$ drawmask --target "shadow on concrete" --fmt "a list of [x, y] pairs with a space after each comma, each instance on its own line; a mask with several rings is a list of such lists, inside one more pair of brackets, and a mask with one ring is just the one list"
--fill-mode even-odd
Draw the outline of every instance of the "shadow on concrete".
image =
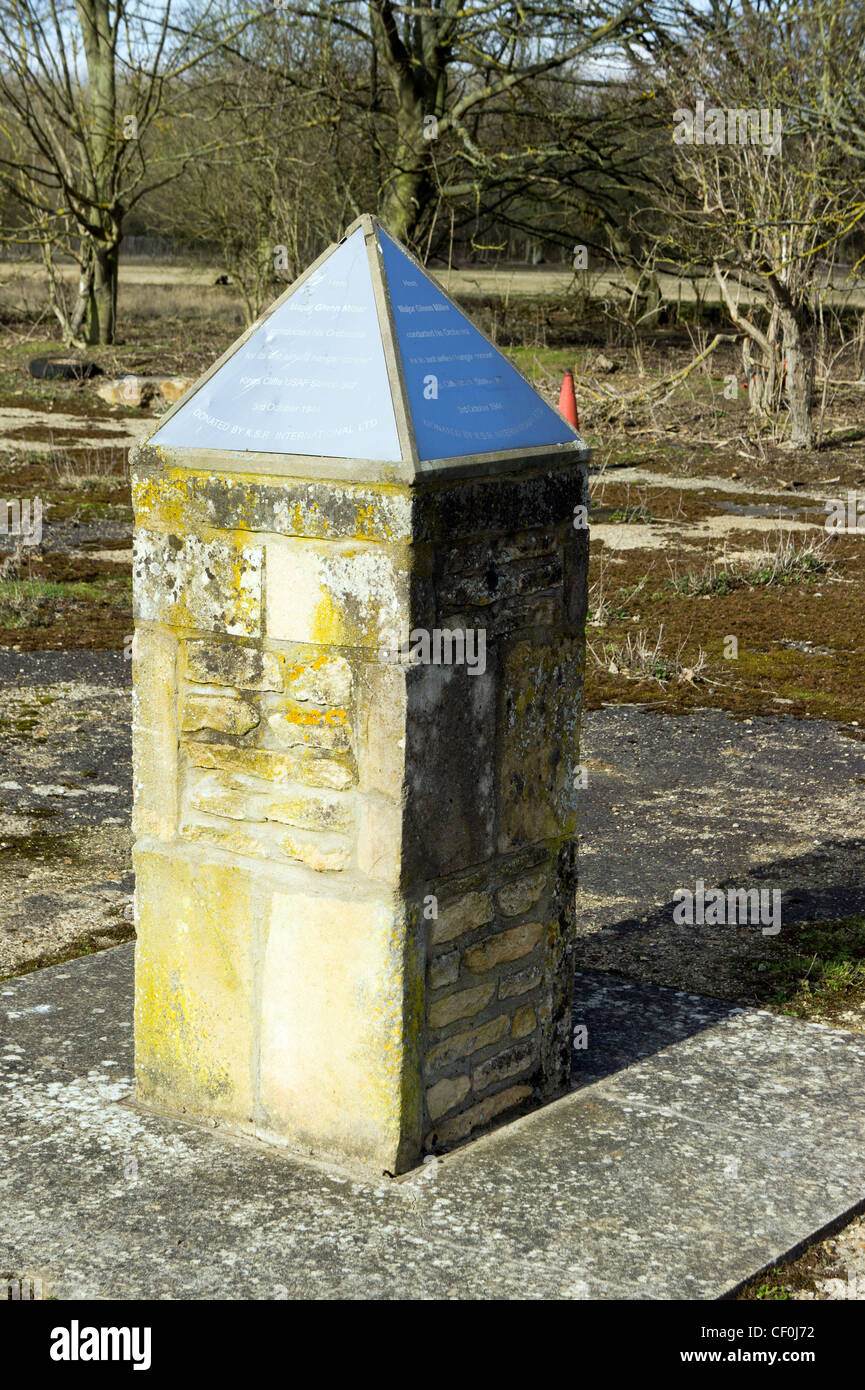
[[576, 1046], [572, 1053], [571, 1085], [574, 1090], [593, 1083], [744, 1011], [741, 1006], [595, 971], [576, 971], [572, 1018], [574, 1029], [585, 1028], [585, 1047]]
[[[742, 1005], [600, 971], [580, 970], [576, 971], [573, 1016], [574, 1030], [582, 1025], [588, 1034], [572, 1053], [572, 1086], [576, 1089], [605, 1077], [743, 1011]], [[781, 941], [785, 925], [816, 921], [834, 921], [865, 912], [865, 879], [857, 879], [850, 869], [865, 855], [865, 839], [826, 841], [817, 850], [756, 865], [732, 878], [706, 882], [704, 887], [781, 890], [781, 934], [769, 940]], [[655, 937], [663, 931], [694, 935], [694, 949], [705, 951], [732, 929], [727, 926], [675, 926], [673, 919], [673, 899], [646, 912], [644, 918], [630, 916], [602, 927], [599, 933], [623, 937]], [[681, 886], [694, 889], [696, 876], [683, 877]], [[760, 926], [748, 927], [759, 938]]]

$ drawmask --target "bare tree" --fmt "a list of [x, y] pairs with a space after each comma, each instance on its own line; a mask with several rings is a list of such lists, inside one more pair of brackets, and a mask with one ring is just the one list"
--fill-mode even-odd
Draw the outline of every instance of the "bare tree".
[[[571, 156], [555, 136], [540, 147], [526, 120], [515, 120], [521, 104], [542, 79], [560, 73], [565, 85], [581, 70], [594, 66], [591, 80], [599, 87], [610, 80], [606, 66], [626, 42], [652, 27], [651, 6], [643, 0], [588, 0], [576, 6], [569, 0], [525, 0], [519, 4], [498, 0], [472, 7], [455, 0], [369, 0], [364, 7], [351, 0], [325, 0], [314, 10], [290, 3], [280, 11], [293, 24], [319, 23], [322, 44], [348, 77], [340, 99], [346, 111], [353, 109], [367, 140], [379, 214], [399, 238], [420, 246], [429, 241], [441, 208], [477, 207], [489, 196], [496, 209], [520, 199], [520, 184], [538, 175], [552, 189], [553, 183], [539, 167]], [[582, 141], [582, 157], [597, 173], [601, 160], [589, 158], [592, 143]]]
[[[69, 339], [82, 335], [86, 343], [111, 343], [115, 336], [119, 251], [125, 215], [146, 193], [172, 179], [196, 154], [189, 148], [167, 160], [160, 156], [160, 125], [177, 118], [166, 97], [181, 90], [184, 75], [249, 20], [218, 28], [214, 39], [209, 11], [191, 26], [182, 23], [166, 0], [0, 0], [0, 180], [23, 213], [16, 234], [41, 246], [53, 288], [54, 308]], [[53, 269], [54, 251], [72, 253], [81, 267], [77, 303], [68, 314]]]
[[354, 78], [315, 23], [284, 25], [279, 15], [266, 16], [190, 80], [185, 91], [190, 120], [173, 138], [182, 143], [197, 135], [202, 144], [210, 137], [211, 151], [187, 166], [166, 199], [158, 195], [142, 203], [151, 227], [169, 235], [177, 242], [211, 247], [240, 293], [249, 324], [283, 283], [288, 282], [363, 209], [376, 204], [368, 147], [356, 108], [341, 100]]
[[[854, 196], [857, 170], [833, 134], [820, 34], [823, 6], [805, 10], [790, 0], [715, 0], [706, 8], [681, 5], [679, 33], [653, 56], [652, 72], [663, 79], [658, 102], [659, 119], [672, 129], [672, 195], [645, 209], [647, 220], [664, 229], [662, 251], [682, 266], [710, 265], [727, 312], [743, 338], [752, 410], [775, 415], [782, 391], [789, 409], [789, 444], [810, 449], [813, 444], [812, 400], [813, 370], [807, 340], [815, 304], [820, 260], [833, 252], [865, 217], [865, 204]], [[856, 51], [850, 51], [846, 80], [856, 81]], [[865, 14], [860, 7], [856, 24], [865, 39]]]

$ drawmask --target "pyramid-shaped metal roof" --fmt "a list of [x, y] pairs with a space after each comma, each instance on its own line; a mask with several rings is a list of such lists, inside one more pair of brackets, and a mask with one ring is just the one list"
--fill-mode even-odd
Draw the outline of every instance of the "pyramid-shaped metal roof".
[[[160, 421], [148, 442], [187, 463], [186, 451], [196, 451], [215, 464], [217, 453], [246, 454], [308, 460], [302, 472], [340, 474], [339, 461], [366, 462], [381, 476], [403, 477], [490, 455], [518, 458], [585, 447], [578, 434], [446, 295], [415, 258], [372, 217], [363, 216], [299, 278]], [[337, 465], [320, 470], [313, 462]]]

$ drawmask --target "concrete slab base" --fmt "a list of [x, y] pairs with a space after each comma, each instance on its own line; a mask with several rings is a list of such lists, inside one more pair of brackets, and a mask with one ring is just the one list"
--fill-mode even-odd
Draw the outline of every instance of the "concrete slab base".
[[597, 974], [578, 975], [575, 1021], [586, 1025], [589, 1047], [575, 1054], [575, 1093], [420, 1170], [406, 1181], [358, 1181], [206, 1129], [141, 1112], [130, 1106], [132, 947], [127, 945], [0, 984], [0, 1277], [41, 1278], [46, 1292], [60, 1298], [109, 1299], [716, 1298], [857, 1207], [865, 1195], [865, 1037]]

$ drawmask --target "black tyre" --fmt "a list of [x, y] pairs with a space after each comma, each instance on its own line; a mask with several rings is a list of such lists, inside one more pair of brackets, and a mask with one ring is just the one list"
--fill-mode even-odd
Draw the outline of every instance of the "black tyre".
[[29, 370], [32, 377], [42, 380], [83, 380], [102, 374], [102, 369], [95, 363], [69, 358], [37, 358], [30, 361]]

